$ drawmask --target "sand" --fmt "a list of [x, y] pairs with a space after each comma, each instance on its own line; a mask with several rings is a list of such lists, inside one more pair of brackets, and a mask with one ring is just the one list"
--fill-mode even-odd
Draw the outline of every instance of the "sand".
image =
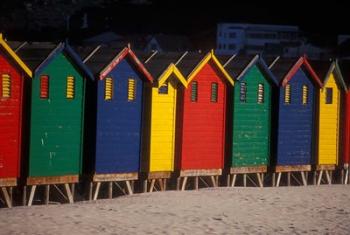
[[335, 185], [331, 186], [322, 186], [266, 188], [223, 188], [203, 189], [195, 191], [178, 192], [174, 191], [150, 193], [119, 197], [111, 200], [99, 200], [95, 202], [79, 202], [71, 204], [25, 207], [18, 207], [10, 209], [0, 209], [0, 234], [8, 235], [15, 234], [95, 234], [234, 234], [350, 234], [350, 186]]

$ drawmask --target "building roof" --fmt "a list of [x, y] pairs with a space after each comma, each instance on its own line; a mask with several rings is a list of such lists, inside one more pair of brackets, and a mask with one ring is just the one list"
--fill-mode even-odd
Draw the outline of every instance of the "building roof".
[[196, 52], [189, 52], [177, 65], [177, 66], [181, 72], [185, 77], [188, 77], [190, 74], [196, 67], [201, 61], [204, 58], [205, 54]]
[[3, 50], [9, 55], [22, 70], [30, 77], [32, 77], [32, 72], [28, 66], [24, 63], [22, 59], [9, 45], [5, 40], [0, 32], [0, 45]]
[[155, 35], [149, 40], [149, 44], [152, 40], [152, 39], [156, 40], [160, 48], [165, 52], [179, 52], [188, 50], [192, 50], [193, 48], [192, 44], [188, 37], [181, 35], [171, 35], [157, 34], [159, 35]]
[[239, 80], [238, 77], [247, 67], [255, 57], [255, 55], [244, 55], [240, 54], [242, 55], [237, 55], [229, 61], [226, 61], [224, 66], [225, 68], [231, 76], [237, 78], [235, 79]]
[[322, 83], [324, 83], [327, 78], [329, 74], [329, 72], [331, 68], [332, 62], [333, 64], [332, 60], [309, 60], [310, 63], [313, 68], [318, 75]]
[[276, 78], [278, 83], [280, 84], [285, 77], [295, 64], [299, 58], [279, 58], [276, 62], [271, 68], [271, 72], [274, 74]]
[[27, 43], [22, 46], [22, 47], [17, 49], [17, 53], [25, 62], [32, 71], [35, 71], [38, 66], [47, 58], [52, 51], [53, 49], [57, 47], [57, 45], [52, 43], [45, 43], [33, 42], [31, 43]]
[[158, 53], [153, 56], [146, 64], [145, 62], [145, 66], [151, 74], [155, 79], [158, 79], [167, 68], [172, 64], [176, 64], [176, 62], [185, 54], [183, 53], [172, 52], [170, 53]]

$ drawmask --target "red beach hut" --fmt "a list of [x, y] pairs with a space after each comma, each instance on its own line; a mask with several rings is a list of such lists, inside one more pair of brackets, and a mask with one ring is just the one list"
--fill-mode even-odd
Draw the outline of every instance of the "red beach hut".
[[180, 62], [177, 66], [187, 79], [188, 86], [180, 96], [183, 104], [178, 106], [183, 110], [179, 110], [181, 123], [178, 130], [180, 133], [177, 143], [177, 164], [180, 171], [180, 176], [178, 180], [178, 186], [182, 177], [182, 191], [186, 188], [187, 177], [195, 177], [195, 187], [198, 188], [198, 177], [206, 176], [210, 176], [214, 186], [217, 186], [218, 176], [221, 175], [224, 166], [225, 144], [225, 135], [227, 88], [234, 83], [232, 78], [225, 70], [212, 51], [204, 56], [200, 54], [187, 54]]
[[17, 180], [20, 175], [20, 165], [23, 148], [22, 147], [22, 120], [24, 103], [25, 85], [27, 77], [32, 77], [32, 73], [28, 67], [23, 62], [10, 47], [0, 33], [0, 187], [6, 203], [8, 207], [11, 207], [11, 202], [8, 190], [12, 190], [12, 187], [17, 185]]

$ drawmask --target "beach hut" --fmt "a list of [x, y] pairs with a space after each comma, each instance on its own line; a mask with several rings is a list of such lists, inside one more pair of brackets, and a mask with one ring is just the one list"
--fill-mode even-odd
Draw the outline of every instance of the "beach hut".
[[230, 160], [230, 172], [233, 176], [232, 182], [228, 181], [232, 187], [235, 185], [237, 175], [243, 174], [243, 185], [246, 186], [246, 174], [256, 174], [257, 178], [257, 183], [261, 188], [263, 185], [263, 175], [266, 171], [270, 163], [271, 122], [272, 98], [272, 92], [277, 84], [277, 80], [271, 72], [263, 59], [259, 55], [249, 56], [238, 55], [230, 58], [224, 65], [229, 74], [236, 79], [232, 101], [233, 116], [232, 123], [232, 154]]
[[12, 207], [12, 201], [10, 195], [13, 187], [17, 185], [17, 180], [20, 176], [21, 160], [25, 154], [24, 142], [25, 134], [23, 125], [27, 119], [26, 112], [26, 103], [29, 99], [26, 95], [28, 90], [30, 87], [29, 80], [32, 76], [32, 72], [5, 40], [1, 33], [0, 36], [0, 112], [0, 187], [6, 203], [8, 207]]
[[66, 43], [59, 43], [53, 50], [49, 46], [40, 48], [40, 44], [35, 48], [36, 45], [30, 45], [22, 47], [18, 52], [29, 65], [33, 67], [34, 77], [32, 84], [31, 107], [30, 135], [29, 156], [29, 165], [27, 183], [31, 188], [28, 205], [31, 205], [38, 185], [46, 185], [46, 203], [49, 201], [50, 185], [63, 185], [65, 189], [70, 203], [73, 203], [74, 184], [78, 182], [82, 169], [83, 136], [84, 128], [85, 89], [87, 81], [92, 81], [93, 77], [91, 73], [71, 47]]
[[[144, 151], [142, 165], [142, 170], [146, 175], [146, 179], [144, 182], [144, 191], [153, 191], [157, 180], [161, 190], [166, 190], [166, 182], [174, 171], [175, 159], [175, 149], [177, 110], [177, 100], [178, 90], [187, 87], [187, 83], [185, 78], [176, 66], [187, 53], [154, 53], [144, 62], [147, 69], [151, 74], [155, 80], [151, 89], [150, 102], [148, 102], [147, 110], [149, 110], [149, 117], [147, 123], [149, 126], [147, 133], [144, 137]], [[152, 182], [148, 190], [148, 181]]]
[[342, 155], [341, 159], [341, 163], [343, 166], [343, 182], [344, 184], [348, 184], [350, 175], [349, 167], [350, 159], [350, 91], [349, 93], [350, 85], [350, 61], [348, 60], [341, 60], [343, 61], [339, 61], [339, 66], [341, 70], [342, 75], [347, 88], [344, 93], [345, 93], [343, 99], [343, 113], [342, 120], [341, 125], [342, 123], [343, 130], [342, 137], [343, 135], [343, 140], [341, 143], [342, 149], [341, 153]]
[[332, 171], [334, 171], [339, 162], [339, 157], [341, 153], [340, 148], [341, 135], [340, 124], [342, 111], [341, 107], [344, 93], [347, 89], [346, 85], [343, 78], [337, 61], [327, 60], [329, 61], [309, 61], [318, 75], [323, 85], [319, 91], [317, 139], [317, 152], [316, 167], [314, 176], [315, 184], [318, 173], [317, 185], [320, 185], [323, 175], [325, 174], [328, 184], [332, 184]]
[[181, 119], [177, 131], [181, 132], [178, 139], [177, 146], [177, 161], [179, 173], [178, 186], [181, 184], [181, 179], [183, 178], [181, 189], [185, 189], [188, 177], [195, 177], [195, 187], [198, 188], [198, 177], [210, 176], [213, 185], [218, 186], [218, 176], [222, 174], [224, 163], [226, 131], [226, 122], [227, 88], [234, 83], [232, 77], [228, 74], [212, 51], [204, 55], [196, 53], [190, 53], [183, 58], [177, 65], [180, 71], [187, 79], [188, 86], [180, 97], [182, 104], [178, 107], [181, 107], [180, 112]]
[[307, 186], [307, 174], [311, 169], [311, 165], [315, 163], [315, 133], [316, 107], [318, 100], [318, 92], [322, 84], [318, 76], [313, 69], [305, 55], [297, 59], [286, 59], [280, 58], [272, 67], [272, 71], [278, 80], [279, 84], [278, 107], [277, 116], [277, 124], [275, 128], [276, 134], [275, 159], [276, 168], [275, 170], [278, 174], [277, 182], [274, 182], [278, 187], [283, 173], [287, 171], [288, 181], [288, 185], [290, 185], [292, 172], [300, 172], [303, 184]]
[[[96, 184], [93, 196], [94, 201], [98, 198], [99, 191], [102, 183], [109, 182], [109, 197], [112, 197], [113, 191], [113, 182], [125, 182], [128, 194], [132, 194], [133, 181], [138, 179], [140, 169], [140, 165], [142, 138], [144, 112], [148, 112], [148, 110], [144, 110], [144, 90], [153, 82], [153, 78], [133, 51], [128, 47], [118, 50], [107, 47], [100, 47], [86, 63], [91, 69], [97, 80], [97, 108], [96, 131], [96, 156], [95, 154], [92, 182]], [[90, 192], [94, 191], [92, 183]]]

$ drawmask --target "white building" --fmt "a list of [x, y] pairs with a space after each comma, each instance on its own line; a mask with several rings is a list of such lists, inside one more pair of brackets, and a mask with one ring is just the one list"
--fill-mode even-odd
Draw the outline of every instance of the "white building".
[[299, 35], [299, 27], [295, 26], [279, 25], [242, 24], [230, 23], [219, 23], [217, 27], [217, 43], [216, 54], [235, 54], [239, 52], [249, 54], [265, 53], [275, 55], [280, 55], [284, 53], [286, 47], [296, 47], [303, 43]]

